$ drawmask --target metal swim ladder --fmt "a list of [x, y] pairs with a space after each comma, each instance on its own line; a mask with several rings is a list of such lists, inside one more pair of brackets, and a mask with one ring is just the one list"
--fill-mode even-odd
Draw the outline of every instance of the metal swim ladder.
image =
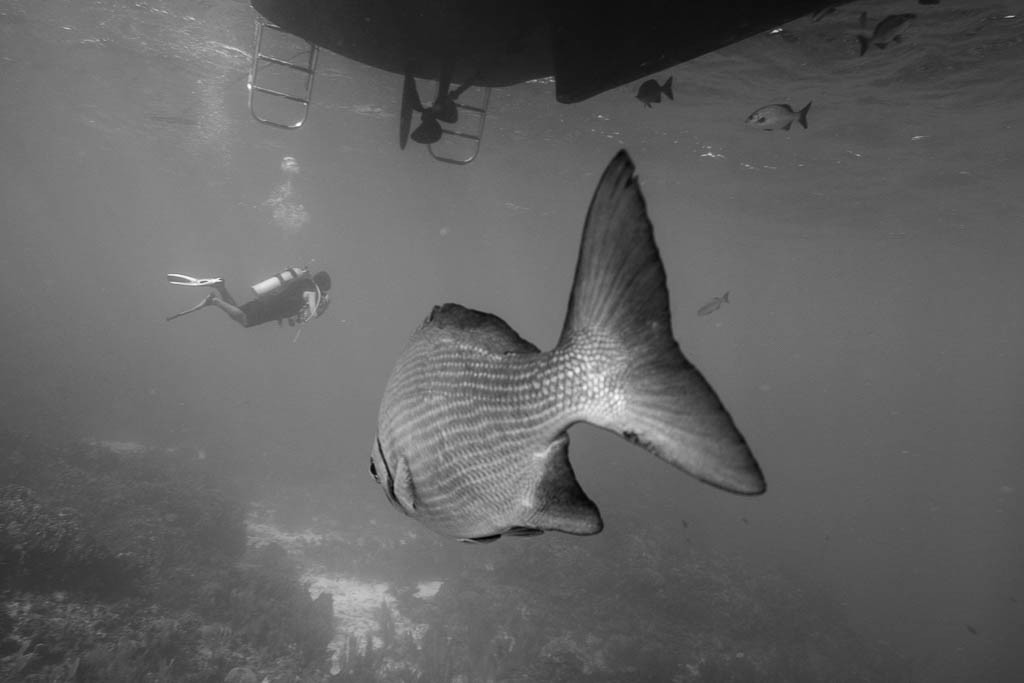
[[[274, 37], [270, 38], [271, 43], [284, 37], [293, 41], [297, 38], [277, 26], [262, 19], [257, 19], [255, 23], [255, 38], [247, 87], [249, 92], [248, 101], [249, 111], [254, 118], [261, 123], [284, 129], [297, 129], [304, 124], [308, 116], [316, 67], [318, 59], [318, 46], [303, 40], [305, 46], [299, 53], [285, 59], [264, 51], [265, 29]], [[291, 120], [280, 121], [283, 116], [275, 118], [257, 113], [256, 102], [256, 94], [268, 95], [270, 101], [282, 101], [298, 103], [301, 108], [299, 115]], [[285, 91], [284, 84], [278, 85], [278, 81], [283, 81], [281, 73], [266, 75], [265, 71], [274, 66], [284, 67], [287, 73], [293, 71], [303, 74], [304, 78], [301, 94], [295, 94]], [[261, 84], [261, 75], [265, 84], [268, 78], [271, 82], [265, 85]], [[301, 61], [293, 61], [301, 57]]]
[[[473, 161], [478, 155], [489, 103], [491, 88], [472, 86], [459, 98], [461, 99], [469, 92], [481, 92], [480, 97], [476, 104], [463, 104], [456, 100], [455, 104], [460, 112], [459, 118], [461, 123], [463, 111], [470, 113], [476, 125], [470, 127], [469, 132], [464, 128], [456, 129], [442, 128], [442, 141], [446, 137], [450, 138], [452, 142], [440, 143], [432, 143], [428, 145], [429, 152], [434, 159], [442, 162], [459, 165], [466, 165]], [[435, 145], [441, 149], [441, 153], [435, 152]], [[459, 140], [470, 141], [461, 145]], [[456, 154], [463, 150], [465, 154]], [[440, 96], [439, 91], [434, 97]]]

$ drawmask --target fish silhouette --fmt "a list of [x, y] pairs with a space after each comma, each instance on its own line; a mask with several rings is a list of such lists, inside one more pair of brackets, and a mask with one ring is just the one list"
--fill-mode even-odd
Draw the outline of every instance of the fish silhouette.
[[715, 312], [725, 303], [729, 303], [729, 292], [727, 291], [720, 297], [716, 297], [699, 308], [697, 312], [698, 316], [705, 316]]
[[[860, 47], [860, 55], [863, 56], [872, 44], [883, 50], [892, 42], [900, 43], [902, 36], [916, 15], [911, 13], [887, 15], [875, 27], [870, 36], [864, 35], [859, 35], [858, 40]], [[867, 25], [867, 14], [862, 12], [860, 20], [862, 28]]]
[[746, 443], [710, 385], [682, 353], [672, 333], [665, 273], [632, 162], [624, 150], [615, 156], [601, 178], [587, 214], [566, 317], [558, 343], [552, 351], [542, 352], [497, 316], [451, 303], [435, 307], [414, 333], [391, 373], [380, 405], [377, 436], [371, 452], [370, 471], [394, 506], [436, 532], [466, 541], [487, 542], [505, 535], [535, 535], [550, 529], [580, 535], [597, 534], [603, 527], [600, 512], [579, 486], [568, 458], [568, 427], [583, 421], [609, 430], [705, 482], [735, 493], [758, 494], [766, 490], [763, 476]]
[[659, 85], [655, 79], [648, 79], [641, 84], [635, 97], [643, 103], [645, 107], [651, 107], [653, 104], [662, 102], [662, 95], [666, 96], [669, 100], [674, 100], [673, 90], [672, 89], [673, 77], [669, 76], [663, 84]]

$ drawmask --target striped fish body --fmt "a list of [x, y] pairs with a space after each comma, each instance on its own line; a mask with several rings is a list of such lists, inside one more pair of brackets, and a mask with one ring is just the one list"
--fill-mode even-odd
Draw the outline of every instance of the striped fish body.
[[394, 370], [382, 401], [379, 420], [379, 447], [395, 465], [392, 494], [400, 509], [438, 532], [466, 539], [482, 539], [501, 533], [522, 533], [550, 528], [581, 534], [600, 532], [601, 520], [597, 509], [577, 484], [567, 457], [566, 426], [596, 412], [613, 413], [615, 404], [623, 400], [620, 379], [606, 369], [617, 367], [614, 342], [593, 339], [545, 354], [517, 335], [501, 318], [452, 304], [436, 307], [414, 335]]
[[568, 458], [568, 426], [581, 420], [613, 431], [702, 480], [738, 493], [761, 493], [764, 480], [740, 433], [704, 378], [683, 356], [671, 333], [664, 271], [629, 157], [622, 151], [603, 176], [588, 213], [568, 312], [559, 342], [553, 350], [542, 353], [497, 316], [451, 304], [437, 306], [413, 334], [385, 388], [378, 417], [378, 435], [371, 454], [371, 471], [394, 506], [437, 532], [463, 540], [485, 542], [506, 535], [532, 535], [548, 530], [590, 535], [602, 529], [601, 513], [579, 486]]

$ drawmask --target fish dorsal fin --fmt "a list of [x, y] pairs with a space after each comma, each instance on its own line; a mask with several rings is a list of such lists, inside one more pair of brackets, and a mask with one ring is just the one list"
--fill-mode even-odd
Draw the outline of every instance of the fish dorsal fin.
[[464, 337], [471, 340], [474, 344], [496, 353], [534, 353], [539, 352], [538, 348], [518, 335], [506, 322], [496, 315], [471, 309], [452, 303], [447, 303], [433, 308], [430, 314], [421, 326], [421, 333], [438, 334], [457, 338]]
[[577, 535], [589, 535], [599, 533], [604, 526], [598, 508], [583, 491], [576, 478], [568, 458], [569, 436], [563, 431], [549, 446], [547, 453], [542, 456], [544, 471], [535, 492], [535, 506], [523, 527], [543, 530], [554, 530]]

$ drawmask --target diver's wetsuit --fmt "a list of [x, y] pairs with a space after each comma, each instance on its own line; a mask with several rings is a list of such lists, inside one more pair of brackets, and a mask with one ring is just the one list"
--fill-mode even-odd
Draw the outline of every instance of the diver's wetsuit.
[[309, 292], [316, 292], [317, 288], [314, 282], [308, 277], [303, 277], [288, 283], [280, 290], [266, 296], [256, 298], [238, 307], [245, 315], [244, 327], [250, 327], [273, 321], [279, 321], [297, 316], [302, 310], [305, 305], [304, 293]]

